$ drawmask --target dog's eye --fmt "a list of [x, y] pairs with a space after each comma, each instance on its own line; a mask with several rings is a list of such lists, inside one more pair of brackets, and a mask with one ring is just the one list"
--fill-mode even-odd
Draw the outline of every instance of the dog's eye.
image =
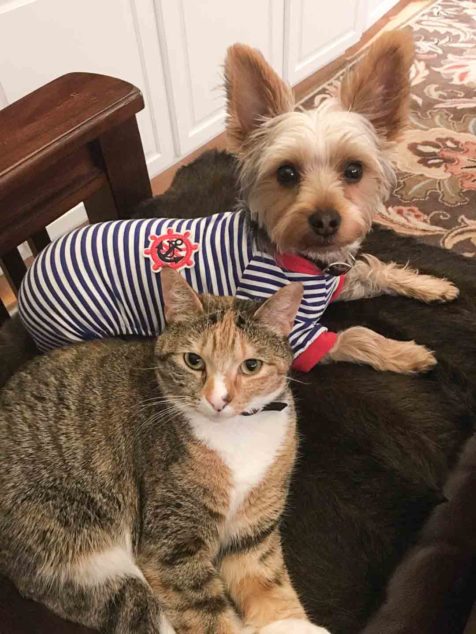
[[199, 355], [195, 353], [185, 353], [183, 358], [187, 366], [194, 370], [199, 371], [203, 370], [205, 367], [205, 363], [203, 359]]
[[290, 187], [296, 185], [299, 181], [299, 173], [297, 169], [294, 165], [290, 164], [286, 164], [279, 167], [277, 171], [277, 180], [281, 185]]
[[361, 162], [355, 161], [351, 161], [353, 162], [348, 162], [345, 166], [343, 174], [345, 179], [350, 183], [354, 183], [359, 181], [362, 177], [363, 173], [363, 167]]

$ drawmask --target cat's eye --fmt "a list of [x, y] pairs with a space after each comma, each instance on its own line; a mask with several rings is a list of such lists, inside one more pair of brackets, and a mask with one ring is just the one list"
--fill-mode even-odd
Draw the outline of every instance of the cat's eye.
[[240, 368], [243, 373], [248, 375], [252, 374], [256, 374], [261, 368], [264, 363], [260, 360], [252, 358], [246, 360], [241, 364]]
[[188, 367], [194, 370], [199, 371], [203, 370], [205, 367], [205, 363], [203, 359], [198, 354], [194, 353], [185, 353], [183, 357], [185, 362]]
[[287, 187], [291, 187], [295, 185], [299, 182], [299, 172], [297, 168], [292, 164], [284, 164], [279, 167], [277, 171], [277, 179], [280, 184]]
[[363, 173], [363, 166], [361, 162], [357, 161], [350, 161], [345, 165], [343, 173], [345, 180], [350, 183], [355, 183], [361, 180]]

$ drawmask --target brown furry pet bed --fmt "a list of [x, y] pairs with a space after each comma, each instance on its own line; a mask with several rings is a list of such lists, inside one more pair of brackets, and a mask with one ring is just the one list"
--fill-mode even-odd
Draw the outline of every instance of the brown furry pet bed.
[[[459, 286], [462, 296], [452, 304], [427, 306], [400, 296], [333, 304], [325, 313], [326, 324], [337, 330], [353, 325], [364, 325], [395, 339], [414, 339], [436, 351], [439, 363], [431, 373], [413, 377], [380, 372], [350, 364], [321, 365], [307, 375], [296, 375], [295, 392], [300, 413], [301, 453], [283, 529], [289, 571], [311, 617], [335, 634], [358, 634], [373, 617], [364, 634], [462, 634], [476, 596], [476, 516], [476, 442], [472, 440], [456, 474], [443, 488], [465, 442], [472, 436], [475, 427], [476, 365], [476, 262], [376, 228], [364, 248], [385, 261], [409, 262], [421, 271], [447, 277]], [[169, 216], [193, 217], [230, 209], [237, 195], [233, 157], [212, 151], [180, 171], [168, 193], [141, 206], [136, 217]], [[3, 582], [0, 606], [0, 631], [9, 633], [86, 632], [83, 628], [64, 623], [41, 608], [21, 599], [7, 582]], [[13, 321], [1, 335], [8, 343], [1, 352], [0, 365], [4, 378], [31, 353], [28, 342]], [[386, 592], [387, 582], [407, 551], [408, 555]], [[417, 542], [420, 530], [431, 514], [431, 518]]]

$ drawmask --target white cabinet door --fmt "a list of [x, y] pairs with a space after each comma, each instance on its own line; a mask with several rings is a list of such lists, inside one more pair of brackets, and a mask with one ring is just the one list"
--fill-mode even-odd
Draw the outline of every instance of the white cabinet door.
[[86, 71], [116, 76], [135, 84], [143, 91], [147, 109], [139, 114], [139, 124], [150, 173], [154, 175], [174, 161], [174, 154], [168, 106], [163, 75], [154, 0], [0, 0], [0, 106], [10, 103], [59, 75], [74, 71]]
[[236, 42], [243, 42], [259, 48], [278, 72], [282, 73], [284, 0], [156, 0], [162, 30], [160, 36], [168, 74], [167, 84], [170, 89], [173, 100], [175, 134], [179, 147], [179, 154], [186, 154], [204, 143], [224, 129], [223, 64], [227, 47]]
[[365, 17], [365, 0], [285, 0], [285, 33], [284, 70], [285, 78], [293, 85], [304, 79], [340, 55], [350, 46], [359, 40], [362, 33]]

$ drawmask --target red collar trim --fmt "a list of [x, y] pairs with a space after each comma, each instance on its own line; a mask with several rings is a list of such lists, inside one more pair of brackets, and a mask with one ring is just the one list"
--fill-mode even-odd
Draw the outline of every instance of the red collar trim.
[[302, 273], [312, 275], [322, 275], [322, 271], [311, 261], [299, 255], [288, 253], [278, 254], [275, 259], [279, 265], [289, 271], [297, 273]]

